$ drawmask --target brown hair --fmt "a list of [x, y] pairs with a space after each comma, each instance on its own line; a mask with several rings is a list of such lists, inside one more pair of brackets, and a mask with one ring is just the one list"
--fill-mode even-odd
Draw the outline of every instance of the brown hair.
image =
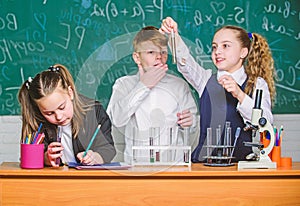
[[74, 115], [72, 119], [72, 133], [75, 138], [78, 133], [81, 126], [83, 116], [87, 110], [84, 106], [79, 97], [75, 87], [74, 81], [71, 74], [65, 66], [58, 64], [56, 64], [47, 70], [37, 74], [34, 78], [23, 83], [19, 91], [18, 95], [18, 99], [21, 106], [22, 122], [22, 139], [33, 132], [37, 131], [39, 122], [46, 123], [47, 121], [41, 113], [36, 103], [36, 101], [50, 94], [58, 87], [60, 87], [67, 92], [69, 85], [72, 89], [74, 94], [73, 102], [74, 110]]

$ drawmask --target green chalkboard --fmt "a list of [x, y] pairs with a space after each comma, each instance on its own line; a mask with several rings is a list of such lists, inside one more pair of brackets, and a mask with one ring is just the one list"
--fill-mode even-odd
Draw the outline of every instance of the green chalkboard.
[[[278, 75], [276, 104], [273, 110], [274, 113], [300, 113], [300, 59], [299, 55], [300, 27], [300, 5], [298, 0], [283, 1], [279, 0], [226, 0], [222, 1], [198, 0], [145, 0], [141, 1], [133, 0], [34, 0], [0, 0], [0, 115], [20, 115], [20, 110], [17, 100], [17, 93], [20, 86], [28, 77], [48, 68], [51, 64], [60, 63], [65, 65], [72, 71], [78, 90], [90, 97], [99, 99], [106, 107], [110, 97], [114, 80], [126, 74], [135, 73], [137, 69], [131, 58], [132, 48], [131, 43], [136, 32], [146, 25], [160, 26], [161, 20], [167, 16], [171, 16], [178, 22], [181, 35], [188, 45], [193, 55], [200, 64], [207, 68], [214, 68], [210, 58], [211, 49], [210, 42], [216, 28], [226, 24], [239, 25], [252, 32], [257, 32], [265, 36], [268, 40], [274, 57]], [[174, 65], [170, 64], [170, 72], [179, 75]]]

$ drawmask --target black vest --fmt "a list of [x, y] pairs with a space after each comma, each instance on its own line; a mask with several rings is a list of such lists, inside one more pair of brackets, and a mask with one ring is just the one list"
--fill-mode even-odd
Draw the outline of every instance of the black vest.
[[[201, 162], [205, 159], [202, 157], [206, 155], [206, 148], [203, 148], [206, 138], [207, 128], [210, 127], [212, 128], [213, 139], [216, 134], [216, 128], [221, 125], [222, 134], [221, 139], [224, 140], [225, 129], [225, 122], [228, 121], [231, 123], [232, 132], [231, 139], [231, 145], [233, 145], [235, 137], [234, 137], [237, 126], [241, 128], [241, 132], [236, 144], [235, 150], [233, 155], [235, 158], [233, 161], [245, 160], [245, 157], [250, 153], [252, 153], [252, 147], [246, 147], [243, 145], [243, 141], [252, 142], [251, 131], [244, 131], [243, 129], [245, 126], [243, 119], [239, 113], [236, 109], [237, 104], [238, 100], [232, 96], [232, 94], [228, 92], [218, 83], [216, 74], [214, 73], [208, 81], [201, 97], [199, 100], [200, 114], [200, 134], [198, 146], [194, 150], [192, 153], [192, 162]], [[244, 91], [247, 80], [246, 80], [240, 88]]]

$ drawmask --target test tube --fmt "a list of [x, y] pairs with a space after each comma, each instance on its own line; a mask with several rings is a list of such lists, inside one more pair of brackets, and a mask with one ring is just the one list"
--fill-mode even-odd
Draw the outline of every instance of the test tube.
[[226, 121], [225, 124], [226, 129], [227, 128], [230, 127], [231, 124], [230, 121]]
[[[150, 133], [150, 137], [149, 142], [150, 140], [150, 146], [159, 146], [160, 144], [160, 128], [158, 127], [152, 127], [149, 129]], [[154, 149], [150, 149], [150, 162], [154, 162], [155, 161], [159, 162], [160, 160], [160, 150], [158, 149], [152, 150]], [[155, 158], [154, 156], [155, 154]]]
[[212, 129], [213, 128], [209, 127], [207, 129], [207, 146], [211, 146], [212, 144]]
[[[56, 139], [57, 142], [61, 142], [62, 132], [61, 126], [57, 126], [57, 141]], [[56, 164], [59, 165], [60, 165], [61, 161], [61, 159], [59, 158], [56, 159]]]
[[[150, 149], [150, 162], [153, 163], [154, 161], [154, 153], [153, 149]], [[152, 146], [153, 146], [153, 137], [149, 137], [149, 145]]]
[[229, 128], [231, 123], [228, 121], [226, 121], [225, 124], [225, 135], [223, 145], [226, 145], [227, 141], [227, 128]]
[[213, 128], [209, 127], [207, 129], [207, 162], [210, 163], [211, 163], [211, 158], [208, 157], [211, 155], [211, 151], [210, 148], [211, 150], [212, 140], [212, 129]]
[[172, 63], [175, 64], [176, 64], [176, 52], [175, 37], [174, 31], [172, 28], [171, 33], [171, 43], [172, 57]]
[[[217, 145], [221, 145], [222, 144], [221, 141], [221, 125], [219, 125], [216, 129], [216, 139]], [[217, 148], [217, 156], [220, 157], [222, 156], [222, 150], [221, 148]], [[217, 159], [217, 163], [220, 164], [221, 162], [221, 160], [219, 159]]]
[[[178, 137], [179, 127], [181, 126], [175, 125], [177, 126], [173, 127], [173, 132], [172, 145], [178, 146]], [[177, 155], [177, 149], [173, 149], [175, 150], [172, 150], [172, 161], [178, 160]]]
[[[184, 129], [184, 137], [183, 142], [184, 146], [188, 146], [189, 138], [189, 127], [185, 128]], [[188, 150], [184, 150], [184, 162], [187, 163], [189, 162], [189, 152]]]
[[[168, 145], [171, 146], [172, 146], [173, 138], [173, 127], [169, 127], [171, 128], [168, 128], [169, 134], [169, 138]], [[168, 153], [167, 161], [170, 162], [171, 162], [172, 158], [172, 152], [173, 154], [172, 149], [169, 149], [167, 155]]]
[[[154, 140], [154, 136], [155, 132], [154, 133], [154, 128], [150, 128], [149, 131], [149, 146], [153, 146], [154, 145], [154, 141], [152, 140]], [[150, 149], [150, 163], [154, 163], [154, 150], [152, 149]]]
[[[136, 134], [137, 132], [135, 127], [133, 127], [133, 129], [132, 133], [133, 131], [132, 135], [133, 133], [132, 138], [132, 145], [135, 146], [136, 146], [136, 141], [135, 143], [136, 138], [135, 140]], [[133, 150], [133, 155], [132, 153], [133, 157], [133, 161], [136, 161], [136, 150]]]
[[231, 144], [231, 127], [227, 127], [226, 129], [226, 133], [225, 138], [226, 136], [225, 143], [226, 147], [224, 152], [224, 156], [228, 156], [229, 154], [229, 147]]
[[[159, 146], [160, 144], [160, 129], [159, 127], [155, 127], [154, 130], [155, 131], [154, 142], [155, 142], [154, 145]], [[160, 151], [161, 150], [157, 149], [155, 151], [155, 158], [156, 162], [159, 162], [160, 160]]]
[[221, 143], [221, 125], [219, 125], [216, 129], [216, 145], [220, 145]]

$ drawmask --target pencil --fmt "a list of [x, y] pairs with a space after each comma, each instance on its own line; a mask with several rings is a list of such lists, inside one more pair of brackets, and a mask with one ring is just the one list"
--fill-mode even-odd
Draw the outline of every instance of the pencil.
[[92, 144], [100, 129], [101, 125], [102, 124], [99, 124], [96, 129], [87, 147], [83, 155], [83, 157], [85, 157], [87, 153], [87, 152], [90, 148]]
[[38, 136], [38, 135], [40, 132], [42, 125], [42, 123], [40, 123], [38, 130], [35, 137], [36, 139]]
[[42, 124], [41, 122], [38, 128], [38, 130], [35, 135], [32, 136], [33, 139], [32, 140], [33, 145], [37, 140], [39, 134], [42, 126]]
[[41, 134], [40, 133], [36, 142], [36, 144], [42, 144], [44, 139], [44, 133]]
[[29, 133], [28, 138], [26, 143], [31, 144], [31, 139], [32, 135], [30, 134]]
[[282, 140], [284, 131], [283, 126], [281, 130], [280, 137], [279, 135], [280, 140], [279, 143], [281, 147], [282, 144]]

